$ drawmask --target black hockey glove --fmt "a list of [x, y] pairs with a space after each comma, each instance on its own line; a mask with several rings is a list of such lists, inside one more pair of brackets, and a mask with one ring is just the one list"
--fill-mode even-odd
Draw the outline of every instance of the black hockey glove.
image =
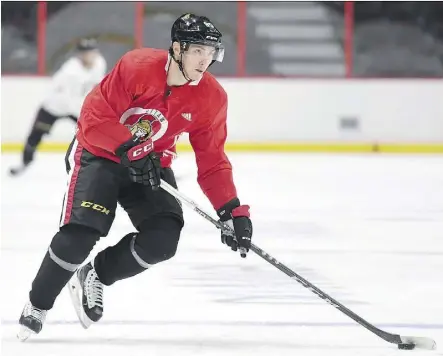
[[228, 226], [229, 226], [234, 230], [235, 234], [233, 235], [230, 231], [222, 230], [221, 235], [222, 244], [223, 243], [230, 246], [233, 251], [237, 251], [241, 247], [241, 257], [245, 258], [248, 251], [251, 246], [252, 230], [252, 223], [250, 219], [249, 209], [249, 205], [240, 205], [239, 199], [235, 198], [216, 211], [221, 221], [226, 222]]
[[120, 157], [122, 166], [123, 165], [128, 168], [130, 177], [133, 182], [151, 186], [153, 190], [158, 190], [160, 186], [161, 170], [160, 160], [156, 153], [153, 151], [154, 143], [150, 140], [137, 144], [138, 142], [134, 139], [129, 140], [123, 144], [117, 149], [115, 154]]

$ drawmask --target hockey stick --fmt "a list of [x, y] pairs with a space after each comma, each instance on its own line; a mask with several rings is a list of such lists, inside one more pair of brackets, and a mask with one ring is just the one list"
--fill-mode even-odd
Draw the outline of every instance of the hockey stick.
[[[432, 339], [424, 337], [404, 336], [389, 333], [378, 328], [368, 322], [334, 299], [327, 294], [299, 275], [258, 247], [251, 243], [251, 250], [272, 265], [277, 268], [288, 276], [295, 280], [334, 307], [358, 323], [384, 340], [393, 344], [397, 344], [399, 349], [411, 349], [418, 348], [432, 350], [436, 348], [436, 342]], [[233, 233], [232, 229], [226, 224], [213, 218], [199, 207], [196, 203], [163, 180], [161, 182], [161, 188], [169, 193], [177, 199], [185, 203], [196, 212], [214, 225], [220, 229], [225, 229]]]

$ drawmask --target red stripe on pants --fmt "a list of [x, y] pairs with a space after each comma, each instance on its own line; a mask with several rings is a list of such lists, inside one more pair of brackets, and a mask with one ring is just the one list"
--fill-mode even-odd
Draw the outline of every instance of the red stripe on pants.
[[66, 206], [65, 210], [66, 210], [64, 219], [63, 224], [67, 224], [69, 221], [71, 216], [74, 200], [74, 195], [78, 177], [81, 166], [81, 157], [83, 148], [78, 142], [74, 155], [74, 167], [69, 167], [74, 170], [69, 183], [69, 186], [66, 198]]

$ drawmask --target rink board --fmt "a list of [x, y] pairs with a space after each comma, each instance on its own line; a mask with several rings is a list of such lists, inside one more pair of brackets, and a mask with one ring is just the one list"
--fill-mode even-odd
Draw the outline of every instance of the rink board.
[[[356, 152], [443, 153], [443, 107], [441, 100], [443, 89], [443, 80], [382, 79], [376, 80], [354, 79], [348, 80], [253, 78], [243, 79], [219, 78], [228, 95], [228, 135], [226, 147], [228, 151], [253, 152]], [[50, 86], [50, 79], [45, 77], [3, 77], [1, 84], [2, 94], [1, 101], [1, 148], [3, 152], [17, 152], [27, 137], [36, 113]], [[63, 152], [73, 136], [76, 127], [67, 120], [58, 120], [44, 141], [43, 150], [53, 152]], [[178, 140], [180, 151], [190, 151], [185, 135]]]
[[[430, 153], [443, 154], [443, 144], [385, 144], [369, 143], [365, 144], [329, 143], [227, 143], [225, 146], [227, 152], [295, 152], [348, 153], [369, 153], [367, 152], [408, 154], [411, 153]], [[39, 151], [46, 152], [66, 152], [70, 143], [43, 142], [39, 147]], [[1, 152], [19, 152], [23, 150], [23, 143], [1, 143]], [[182, 143], [177, 143], [177, 152], [189, 152], [193, 149], [190, 144]]]

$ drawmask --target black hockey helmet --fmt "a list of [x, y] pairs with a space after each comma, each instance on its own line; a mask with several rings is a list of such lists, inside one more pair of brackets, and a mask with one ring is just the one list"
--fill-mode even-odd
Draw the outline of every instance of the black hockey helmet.
[[76, 49], [80, 52], [83, 52], [97, 49], [97, 40], [93, 38], [81, 38], [77, 43]]
[[[181, 53], [188, 50], [190, 44], [197, 44], [215, 47], [214, 61], [211, 64], [215, 61], [222, 62], [224, 55], [224, 47], [221, 40], [222, 34], [207, 17], [197, 15], [190, 13], [186, 13], [178, 18], [174, 23], [171, 30], [171, 42], [180, 42]], [[172, 47], [170, 51], [172, 53]]]

